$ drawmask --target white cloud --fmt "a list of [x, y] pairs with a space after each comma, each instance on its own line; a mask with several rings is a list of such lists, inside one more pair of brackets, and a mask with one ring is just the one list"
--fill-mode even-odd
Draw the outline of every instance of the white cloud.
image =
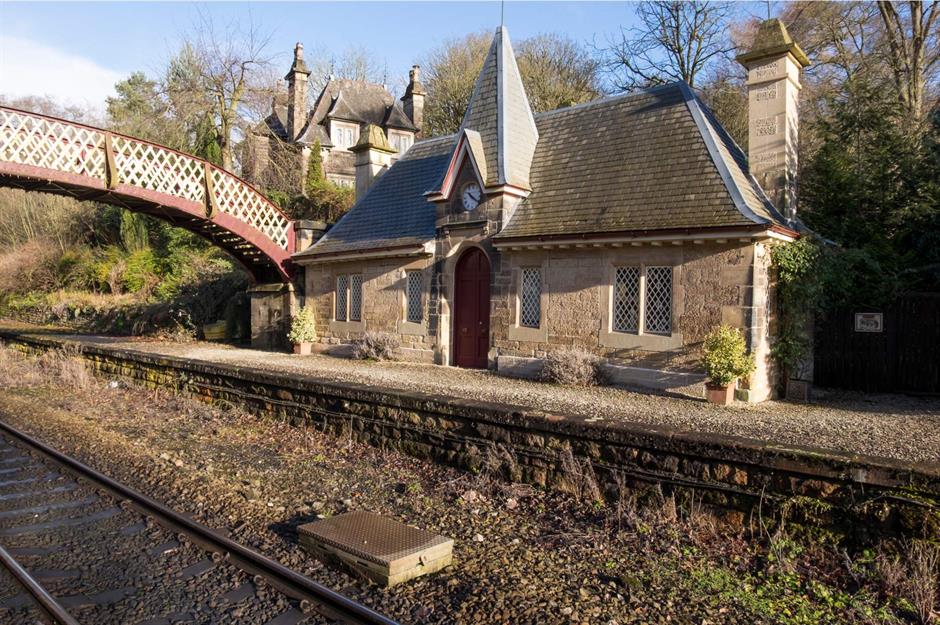
[[64, 105], [69, 104], [103, 110], [106, 97], [114, 94], [113, 84], [123, 78], [122, 74], [103, 67], [88, 59], [73, 55], [65, 51], [25, 38], [0, 34], [0, 94], [13, 97], [33, 96], [47, 96]]

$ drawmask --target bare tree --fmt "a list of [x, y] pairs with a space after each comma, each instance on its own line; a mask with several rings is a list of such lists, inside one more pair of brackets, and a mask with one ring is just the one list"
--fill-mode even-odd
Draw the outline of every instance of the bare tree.
[[681, 80], [694, 87], [701, 76], [713, 63], [728, 55], [733, 49], [728, 34], [728, 23], [732, 15], [731, 3], [696, 0], [659, 0], [639, 3], [635, 9], [641, 25], [627, 29], [622, 27], [619, 37], [609, 38], [602, 52], [604, 67], [618, 90], [630, 90], [677, 80]]
[[270, 86], [260, 79], [271, 58], [266, 52], [271, 35], [263, 33], [250, 18], [244, 26], [233, 21], [220, 28], [204, 13], [193, 33], [186, 41], [178, 56], [171, 62], [166, 82], [167, 91], [178, 115], [189, 119], [191, 125], [198, 116], [208, 116], [221, 157], [222, 167], [231, 171], [234, 163], [233, 152], [236, 131], [240, 121], [240, 110], [249, 93]]
[[575, 41], [556, 34], [542, 34], [522, 41], [518, 47], [518, 63], [531, 108], [536, 111], [547, 111], [592, 100], [600, 94], [598, 63], [586, 50]]
[[[598, 63], [577, 42], [557, 34], [545, 34], [522, 40], [516, 46], [518, 67], [532, 108], [536, 112], [556, 109], [588, 101], [600, 94]], [[424, 84], [428, 91], [425, 112], [426, 135], [437, 135], [455, 132], [460, 125], [492, 39], [492, 34], [483, 31], [448, 41], [430, 52], [421, 64], [425, 74]]]
[[937, 19], [939, 1], [911, 0], [905, 3], [879, 0], [878, 7], [884, 26], [884, 37], [889, 51], [888, 62], [892, 72], [900, 105], [911, 119], [920, 121], [924, 114], [925, 88], [929, 79], [935, 75], [940, 65], [940, 23]]

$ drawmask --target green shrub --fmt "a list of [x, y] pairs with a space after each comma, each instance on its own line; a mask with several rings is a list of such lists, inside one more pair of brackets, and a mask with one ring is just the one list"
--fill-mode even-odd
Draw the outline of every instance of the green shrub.
[[149, 247], [131, 253], [126, 260], [126, 266], [122, 278], [122, 286], [129, 292], [136, 293], [144, 291], [147, 296], [159, 280], [157, 276], [157, 264], [153, 252]]
[[726, 325], [722, 325], [715, 328], [706, 336], [703, 347], [703, 364], [709, 379], [713, 384], [724, 387], [729, 385], [739, 378], [752, 372], [755, 367], [753, 355], [748, 354], [744, 337], [739, 330]]
[[291, 321], [291, 327], [288, 336], [289, 341], [294, 344], [307, 343], [315, 341], [317, 337], [315, 315], [313, 308], [310, 306], [305, 306], [298, 311]]

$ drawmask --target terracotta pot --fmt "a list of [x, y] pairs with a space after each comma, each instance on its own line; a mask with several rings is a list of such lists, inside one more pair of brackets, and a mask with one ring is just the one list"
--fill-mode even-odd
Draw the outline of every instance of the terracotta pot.
[[734, 396], [735, 384], [731, 384], [727, 386], [721, 386], [707, 382], [706, 387], [706, 398], [708, 402], [721, 405], [728, 405], [734, 402]]
[[312, 343], [308, 342], [294, 344], [293, 348], [294, 354], [301, 355], [310, 355], [312, 352]]

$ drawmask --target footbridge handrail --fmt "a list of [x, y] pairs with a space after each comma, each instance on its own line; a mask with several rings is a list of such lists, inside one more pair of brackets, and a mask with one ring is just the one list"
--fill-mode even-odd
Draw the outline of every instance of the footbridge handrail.
[[203, 159], [151, 142], [75, 122], [0, 105], [0, 160], [16, 165], [52, 170], [62, 173], [93, 178], [102, 181], [107, 189], [116, 189], [120, 185], [131, 185], [147, 191], [171, 196], [204, 206], [206, 219], [211, 219], [218, 213], [226, 214], [266, 235], [274, 245], [288, 255], [293, 251], [294, 244], [289, 217], [249, 183]]

